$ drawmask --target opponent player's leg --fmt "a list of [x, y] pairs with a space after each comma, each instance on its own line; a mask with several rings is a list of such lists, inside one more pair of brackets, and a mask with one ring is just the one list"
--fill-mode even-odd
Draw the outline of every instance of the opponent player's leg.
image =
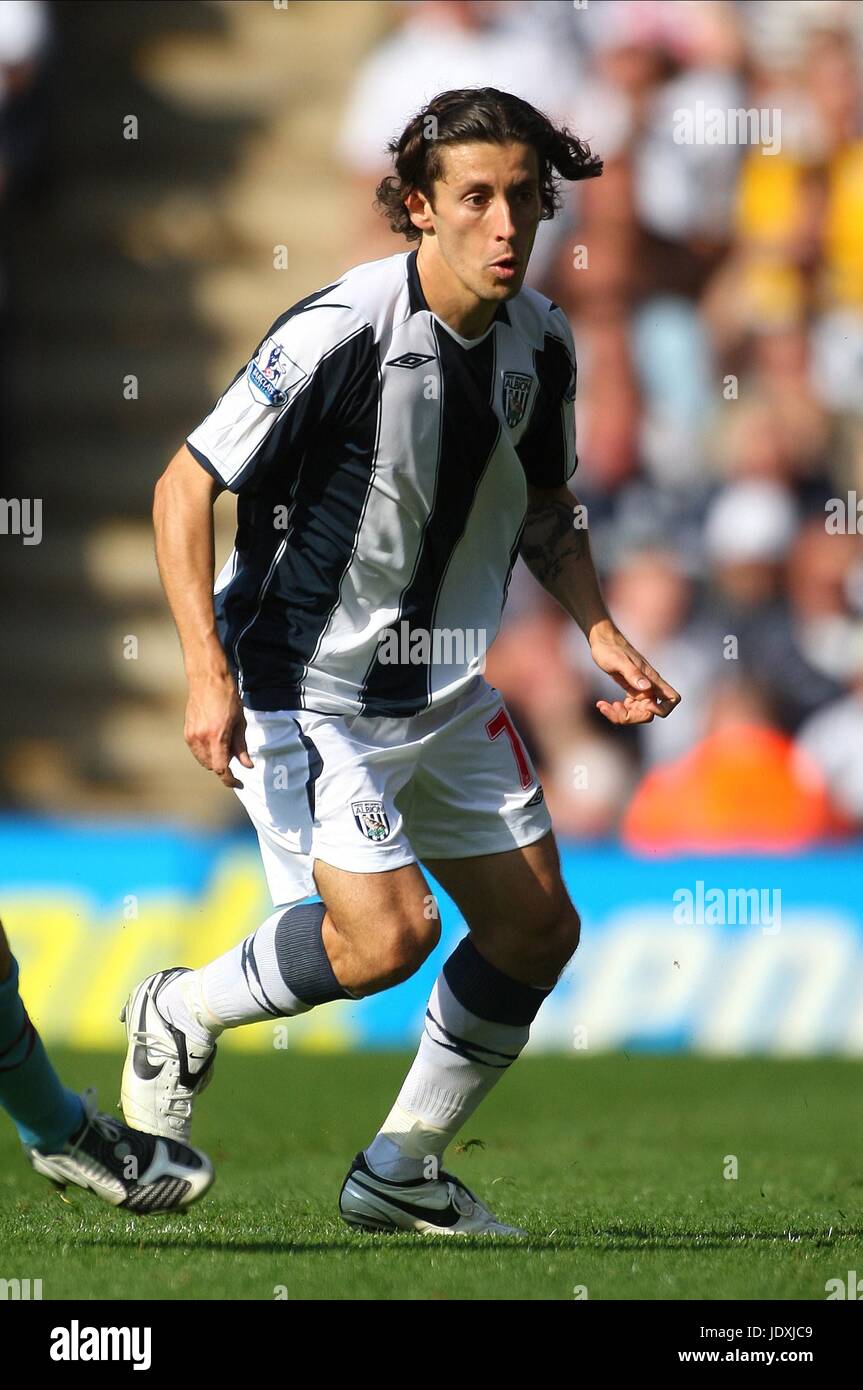
[[23, 1144], [47, 1149], [63, 1144], [84, 1121], [84, 1111], [81, 1098], [62, 1084], [48, 1058], [41, 1040], [29, 1018], [19, 992], [17, 963], [14, 958], [4, 929], [0, 923], [0, 1101], [15, 1125]]
[[18, 989], [18, 968], [3, 927], [0, 923], [0, 1102], [15, 1123], [27, 1157], [35, 1170], [61, 1187], [70, 1183], [89, 1189], [107, 1202], [143, 1213], [166, 1211], [187, 1205], [205, 1192], [213, 1180], [213, 1170], [206, 1156], [183, 1145], [138, 1134], [98, 1111], [93, 1091], [82, 1097], [63, 1086], [26, 1011]]

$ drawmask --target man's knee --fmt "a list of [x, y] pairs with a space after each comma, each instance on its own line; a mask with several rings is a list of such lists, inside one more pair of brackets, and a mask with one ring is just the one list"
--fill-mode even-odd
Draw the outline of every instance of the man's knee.
[[440, 937], [440, 926], [437, 918], [427, 919], [421, 906], [389, 915], [376, 925], [375, 971], [377, 988], [385, 988], [410, 978], [420, 967], [438, 944]]
[[580, 916], [563, 888], [560, 894], [547, 904], [545, 912], [533, 918], [528, 928], [521, 936], [520, 950], [525, 964], [529, 963], [539, 976], [551, 978], [558, 976], [575, 953], [580, 939]]
[[571, 901], [567, 898], [561, 916], [559, 928], [561, 946], [566, 952], [566, 960], [571, 959], [578, 947], [580, 941], [581, 927], [581, 921], [579, 913]]
[[541, 942], [537, 943], [544, 952], [550, 966], [558, 971], [562, 970], [574, 954], [579, 944], [581, 923], [579, 914], [566, 893], [564, 892], [553, 916], [546, 922], [544, 931], [541, 936]]

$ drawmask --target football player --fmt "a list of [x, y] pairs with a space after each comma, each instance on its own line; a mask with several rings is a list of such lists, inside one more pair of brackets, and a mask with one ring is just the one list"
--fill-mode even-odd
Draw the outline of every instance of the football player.
[[[423, 865], [456, 902], [469, 928], [433, 986], [416, 1059], [379, 1130], [351, 1165], [339, 1196], [342, 1218], [363, 1229], [518, 1235], [441, 1165], [445, 1148], [523, 1050], [534, 1018], [579, 943], [579, 918], [563, 883], [543, 788], [501, 696], [482, 676], [482, 656], [497, 630], [517, 555], [581, 628], [595, 663], [622, 686], [621, 699], [597, 704], [610, 723], [632, 725], [670, 714], [680, 697], [630, 644], [607, 612], [593, 564], [582, 511], [567, 485], [576, 467], [574, 408], [576, 365], [571, 328], [561, 308], [523, 283], [538, 225], [558, 207], [558, 183], [597, 176], [603, 166], [582, 141], [516, 96], [488, 88], [444, 91], [415, 116], [391, 146], [395, 170], [378, 187], [378, 204], [410, 249], [352, 269], [282, 313], [157, 483], [154, 512], [158, 563], [183, 650], [189, 688], [184, 737], [195, 758], [237, 793], [256, 828], [274, 911], [233, 950], [196, 971], [175, 967], [144, 979], [125, 1005], [129, 1044], [122, 1095], [126, 1121], [152, 1133], [188, 1136], [193, 1103], [210, 1080], [217, 1037], [223, 1030], [385, 990], [412, 975], [438, 943], [439, 926]], [[239, 499], [236, 545], [213, 588], [213, 500], [226, 487]]]

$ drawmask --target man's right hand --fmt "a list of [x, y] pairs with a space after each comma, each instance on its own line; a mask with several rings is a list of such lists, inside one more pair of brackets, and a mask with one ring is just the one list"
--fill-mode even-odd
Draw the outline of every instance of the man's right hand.
[[215, 773], [227, 787], [242, 787], [229, 768], [230, 759], [235, 756], [243, 766], [251, 769], [253, 764], [246, 747], [244, 715], [235, 680], [230, 674], [212, 675], [190, 679], [183, 737], [195, 758], [203, 767]]

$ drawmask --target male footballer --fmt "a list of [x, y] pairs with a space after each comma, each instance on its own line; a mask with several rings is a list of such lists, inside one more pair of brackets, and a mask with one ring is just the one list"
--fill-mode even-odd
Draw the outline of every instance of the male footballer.
[[[193, 1101], [211, 1078], [217, 1038], [223, 1030], [385, 990], [413, 974], [438, 943], [425, 867], [459, 906], [469, 930], [434, 983], [416, 1059], [378, 1132], [351, 1164], [338, 1201], [345, 1222], [370, 1230], [517, 1235], [441, 1164], [448, 1144], [525, 1047], [532, 1021], [579, 943], [579, 919], [564, 886], [542, 787], [500, 695], [482, 678], [482, 651], [496, 634], [517, 554], [583, 630], [596, 665], [622, 686], [622, 699], [597, 705], [613, 724], [637, 724], [668, 715], [680, 697], [627, 641], [608, 615], [568, 481], [576, 466], [574, 427], [575, 357], [571, 331], [562, 310], [523, 283], [539, 221], [555, 214], [558, 181], [596, 177], [603, 166], [585, 145], [520, 98], [487, 87], [443, 92], [390, 145], [395, 170], [378, 188], [378, 204], [410, 249], [353, 269], [284, 312], [158, 480], [154, 510], [158, 564], [182, 645], [189, 687], [184, 738], [195, 757], [237, 793], [256, 828], [274, 911], [242, 943], [204, 968], [158, 971], [134, 989], [123, 1011], [130, 1041], [121, 1096], [128, 1123], [157, 1134], [188, 1137]], [[224, 487], [239, 497], [235, 549], [214, 584], [213, 502]]]

